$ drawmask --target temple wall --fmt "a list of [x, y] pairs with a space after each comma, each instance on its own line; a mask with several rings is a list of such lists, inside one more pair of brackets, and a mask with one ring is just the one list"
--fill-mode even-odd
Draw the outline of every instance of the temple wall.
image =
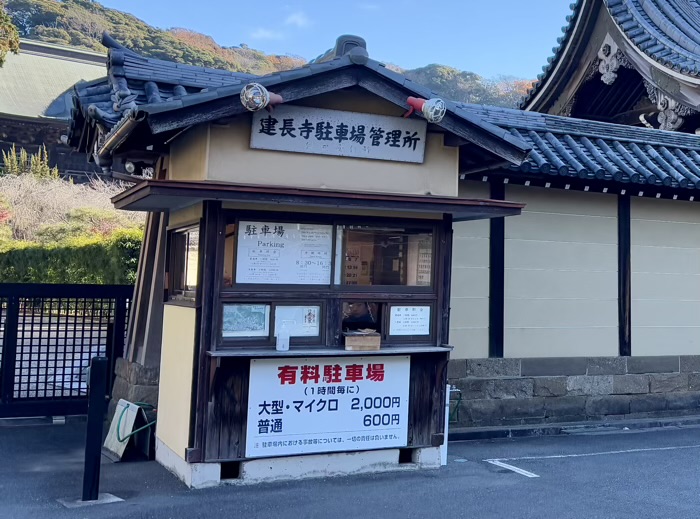
[[527, 204], [521, 216], [505, 219], [505, 320], [504, 357], [519, 357], [614, 356], [618, 354], [617, 209], [616, 198], [608, 195], [514, 186], [508, 186], [506, 198]]
[[[450, 357], [456, 359], [488, 357], [489, 349], [489, 245], [490, 227], [488, 219], [478, 221], [460, 222], [454, 223], [450, 324], [450, 344], [455, 347]], [[489, 198], [489, 184], [480, 182], [461, 182], [459, 196], [465, 198]]]
[[631, 202], [632, 330], [632, 355], [692, 355], [700, 353], [700, 213], [691, 202], [637, 198], [632, 198]]

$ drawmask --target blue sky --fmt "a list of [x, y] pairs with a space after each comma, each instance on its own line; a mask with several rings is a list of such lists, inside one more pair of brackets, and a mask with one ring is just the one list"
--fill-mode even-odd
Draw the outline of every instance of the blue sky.
[[131, 13], [150, 24], [161, 28], [183, 27], [212, 36], [221, 45], [229, 46], [244, 43], [268, 53], [297, 55], [307, 59], [314, 58], [332, 46], [337, 36], [344, 33], [356, 34], [366, 38], [370, 57], [406, 68], [413, 68], [433, 63], [439, 63], [478, 73], [487, 77], [506, 75], [532, 79], [539, 73], [561, 33], [571, 0], [431, 0], [427, 2], [415, 0], [360, 0], [345, 2], [337, 0], [196, 0], [102, 0], [103, 5]]

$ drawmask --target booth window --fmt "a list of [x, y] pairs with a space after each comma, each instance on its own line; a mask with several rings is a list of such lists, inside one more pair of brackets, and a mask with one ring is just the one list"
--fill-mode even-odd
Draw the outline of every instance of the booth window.
[[392, 226], [339, 226], [337, 231], [341, 237], [343, 264], [341, 270], [342, 285], [377, 286], [430, 286], [432, 282], [432, 256], [433, 250], [432, 233], [424, 230]]
[[218, 333], [222, 346], [273, 345], [282, 326], [289, 333], [292, 345], [341, 347], [347, 333], [377, 333], [384, 344], [417, 343], [430, 344], [434, 337], [437, 292], [435, 271], [438, 239], [441, 227], [435, 222], [304, 215], [297, 220], [269, 219], [269, 212], [262, 220], [244, 213], [228, 213], [220, 256], [222, 264]]
[[199, 246], [199, 228], [195, 227], [182, 230], [172, 231], [170, 238], [169, 279], [169, 286], [171, 295], [175, 297], [194, 297], [194, 291], [196, 290], [198, 274]]

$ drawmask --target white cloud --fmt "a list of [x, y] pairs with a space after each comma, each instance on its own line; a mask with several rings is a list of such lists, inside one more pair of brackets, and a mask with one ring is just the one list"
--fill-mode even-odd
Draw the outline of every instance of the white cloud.
[[311, 23], [311, 20], [307, 17], [305, 13], [299, 11], [291, 14], [287, 17], [285, 21], [285, 25], [293, 25], [300, 28], [308, 27]]
[[252, 39], [269, 40], [279, 40], [284, 38], [284, 34], [278, 31], [262, 28], [258, 28], [250, 34]]
[[378, 4], [366, 2], [362, 2], [357, 6], [361, 9], [370, 11], [371, 10], [377, 10], [381, 7]]

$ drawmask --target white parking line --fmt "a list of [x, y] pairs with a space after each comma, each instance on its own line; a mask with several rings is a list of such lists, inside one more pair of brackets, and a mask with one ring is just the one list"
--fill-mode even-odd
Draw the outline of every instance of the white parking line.
[[[502, 461], [535, 460], [555, 459], [564, 458], [572, 458], [598, 456], [634, 453], [660, 451], [664, 451], [690, 449], [700, 449], [700, 445], [687, 445], [685, 446], [664, 447], [652, 448], [644, 448], [623, 450], [596, 452], [590, 453], [555, 455], [543, 456], [533, 456], [506, 458], [499, 458], [495, 460]], [[494, 460], [484, 460], [489, 462]]]
[[536, 474], [502, 462], [498, 460], [493, 459], [483, 460], [488, 463], [496, 466], [501, 467], [514, 472], [530, 478], [536, 478], [540, 477]]

